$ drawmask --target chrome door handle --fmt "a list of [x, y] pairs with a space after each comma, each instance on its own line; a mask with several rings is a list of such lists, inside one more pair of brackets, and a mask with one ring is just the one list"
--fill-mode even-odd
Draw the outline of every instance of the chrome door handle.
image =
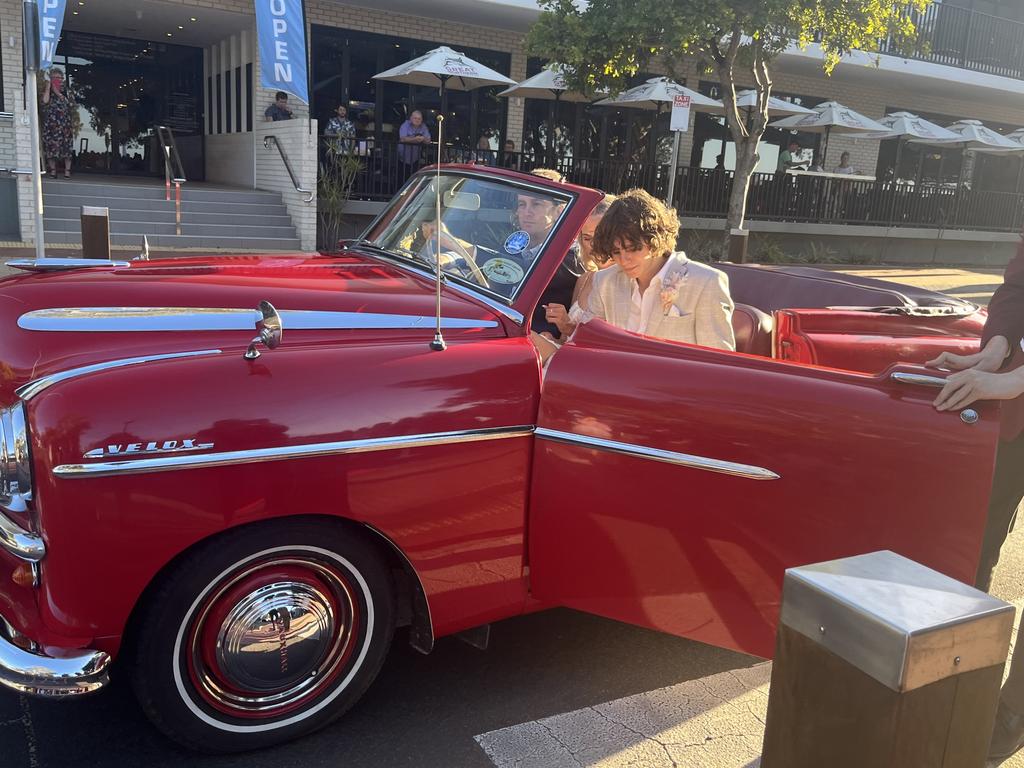
[[945, 386], [946, 380], [944, 377], [898, 371], [891, 374], [891, 380], [898, 383], [922, 386], [941, 388]]

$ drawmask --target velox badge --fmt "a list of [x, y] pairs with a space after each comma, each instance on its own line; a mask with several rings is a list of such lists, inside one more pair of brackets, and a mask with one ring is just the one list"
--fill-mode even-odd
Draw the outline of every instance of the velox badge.
[[84, 458], [94, 458], [117, 457], [132, 455], [159, 454], [211, 449], [215, 443], [199, 443], [195, 437], [190, 439], [143, 442], [138, 442], [123, 444], [114, 444], [92, 449], [84, 454]]

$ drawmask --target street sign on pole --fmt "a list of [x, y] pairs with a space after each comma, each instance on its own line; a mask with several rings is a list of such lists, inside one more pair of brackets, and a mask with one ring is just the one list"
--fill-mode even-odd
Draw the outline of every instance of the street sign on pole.
[[671, 114], [670, 127], [671, 131], [680, 131], [684, 132], [688, 131], [690, 115], [691, 98], [689, 95], [679, 94], [674, 96]]

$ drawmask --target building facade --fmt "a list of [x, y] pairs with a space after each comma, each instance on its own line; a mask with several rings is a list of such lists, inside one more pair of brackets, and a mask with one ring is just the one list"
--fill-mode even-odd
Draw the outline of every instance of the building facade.
[[[353, 215], [374, 213], [404, 179], [395, 148], [399, 126], [414, 108], [426, 113], [428, 127], [443, 106], [447, 114], [444, 158], [524, 167], [557, 162], [572, 180], [612, 190], [637, 183], [662, 192], [670, 140], [667, 114], [499, 97], [497, 88], [451, 93], [442, 105], [436, 90], [376, 81], [372, 75], [444, 43], [519, 81], [538, 71], [545, 62], [526, 56], [522, 39], [539, 13], [533, 0], [364, 0], [363, 4], [330, 0], [305, 1], [312, 104], [293, 104], [295, 118], [287, 125], [264, 122], [264, 111], [275, 95], [260, 87], [252, 0], [70, 0], [55, 64], [64, 68], [78, 103], [74, 168], [77, 178], [164, 177], [163, 159], [153, 126], [172, 127], [189, 182], [280, 191], [307, 248], [315, 244], [316, 207], [293, 187], [314, 188], [323, 150], [319, 135], [339, 104], [345, 104], [356, 129], [355, 151], [365, 167], [350, 207]], [[1024, 126], [1024, 5], [1016, 0], [944, 0], [921, 18], [922, 42], [916, 51], [851, 55], [828, 78], [822, 73], [820, 50], [791, 48], [774, 63], [774, 93], [808, 107], [831, 98], [872, 118], [903, 109], [945, 125], [963, 118], [975, 118], [1004, 133]], [[1008, 244], [1021, 214], [1021, 160], [980, 156], [963, 170], [961, 153], [906, 146], [896, 167], [896, 143], [832, 136], [825, 165], [830, 170], [845, 151], [860, 175], [949, 186], [965, 176], [973, 188], [990, 192], [1007, 211], [1006, 227], [984, 221], [973, 241]], [[21, 72], [21, 1], [0, 0], [0, 93], [0, 167], [27, 167], [29, 138]], [[678, 205], [693, 227], [718, 228], [702, 175], [713, 171], [720, 154], [728, 173], [733, 157], [720, 119], [697, 114], [682, 139], [681, 158], [694, 185], [683, 184]], [[0, 240], [29, 241], [33, 236], [29, 182], [0, 177]], [[765, 209], [760, 222], [754, 205], [751, 228], [782, 229], [787, 220], [820, 227], [844, 226], [842, 220], [813, 220], [794, 210]], [[762, 145], [760, 171], [774, 172], [779, 151], [794, 136], [771, 128]], [[689, 87], [717, 97], [718, 84], [694, 62], [679, 77]], [[299, 183], [293, 185], [278, 155], [263, 142], [271, 132], [287, 151]], [[955, 226], [944, 211], [938, 227], [970, 231], [973, 224], [963, 214]], [[881, 236], [878, 227], [901, 229], [891, 219], [859, 230], [859, 238]], [[819, 135], [797, 135], [808, 156], [820, 148]], [[910, 228], [934, 230], [915, 220]]]

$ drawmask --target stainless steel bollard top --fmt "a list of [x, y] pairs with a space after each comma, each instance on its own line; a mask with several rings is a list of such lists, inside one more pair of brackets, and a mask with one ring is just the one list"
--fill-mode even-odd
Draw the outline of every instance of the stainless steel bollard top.
[[781, 623], [806, 636], [894, 691], [905, 692], [956, 675], [1005, 662], [1014, 618], [1014, 606], [892, 552], [882, 551], [787, 570], [784, 581]]

